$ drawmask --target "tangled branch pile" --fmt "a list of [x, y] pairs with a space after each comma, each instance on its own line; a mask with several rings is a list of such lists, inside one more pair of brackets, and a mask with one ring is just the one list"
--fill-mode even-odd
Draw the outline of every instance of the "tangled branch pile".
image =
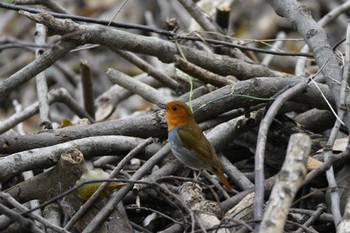
[[[254, 1], [200, 1], [195, 3], [190, 0], [166, 1], [145, 0], [141, 1], [87, 1], [79, 5], [73, 1], [37, 1], [17, 0], [16, 5], [1, 3], [0, 44], [0, 104], [0, 180], [1, 184], [0, 221], [1, 232], [211, 232], [347, 232], [349, 209], [348, 201], [350, 176], [346, 162], [349, 154], [347, 133], [350, 127], [348, 78], [350, 50], [350, 32], [347, 21], [350, 2], [339, 5], [338, 1], [271, 1], [258, 3]], [[191, 170], [178, 162], [170, 152], [164, 111], [156, 106], [176, 99], [184, 101], [192, 107], [195, 118], [220, 156], [224, 172], [233, 188], [227, 191], [212, 174], [203, 171], [197, 180]]]

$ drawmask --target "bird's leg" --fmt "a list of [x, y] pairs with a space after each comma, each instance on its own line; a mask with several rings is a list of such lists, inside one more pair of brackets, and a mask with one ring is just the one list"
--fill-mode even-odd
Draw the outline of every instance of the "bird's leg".
[[199, 187], [199, 184], [197, 184], [199, 178], [201, 174], [201, 171], [203, 170], [199, 170], [197, 175], [197, 171], [195, 170], [193, 170], [193, 178], [194, 176], [193, 180], [195, 181], [192, 182], [193, 188], [198, 187]]
[[201, 175], [202, 170], [199, 170], [197, 175], [195, 170], [193, 171], [194, 173], [194, 181], [196, 181], [196, 183], [199, 179], [199, 178]]

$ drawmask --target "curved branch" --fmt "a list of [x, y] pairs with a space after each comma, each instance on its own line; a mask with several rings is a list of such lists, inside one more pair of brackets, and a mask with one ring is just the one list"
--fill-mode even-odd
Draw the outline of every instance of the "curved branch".
[[[294, 29], [297, 30], [300, 35], [302, 35], [306, 43], [314, 54], [315, 60], [319, 67], [322, 67], [327, 61], [327, 65], [322, 69], [322, 73], [326, 78], [326, 82], [329, 87], [337, 106], [339, 106], [340, 98], [339, 99], [341, 76], [342, 78], [342, 73], [340, 65], [335, 53], [329, 43], [326, 32], [324, 30], [312, 17], [310, 11], [305, 6], [301, 5], [298, 1], [294, 0], [279, 1], [277, 0], [269, 0], [269, 2], [277, 14], [288, 19]], [[347, 113], [344, 118], [344, 121], [348, 129], [350, 129], [350, 118]], [[346, 101], [349, 102], [349, 96]]]

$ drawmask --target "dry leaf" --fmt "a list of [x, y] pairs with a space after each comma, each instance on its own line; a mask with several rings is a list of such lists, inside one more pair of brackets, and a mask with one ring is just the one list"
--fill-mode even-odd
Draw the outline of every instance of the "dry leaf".
[[[79, 180], [75, 183], [77, 184], [84, 183], [82, 182], [88, 181], [104, 179], [108, 179], [109, 178], [109, 174], [101, 169], [97, 168], [99, 169], [89, 170], [83, 174]], [[86, 184], [77, 189], [76, 192], [79, 198], [84, 201], [88, 200], [99, 187], [102, 183], [103, 182], [94, 182], [96, 183], [92, 183]], [[125, 183], [117, 182], [111, 182], [104, 192], [102, 193], [106, 194], [109, 193], [114, 189], [122, 187]]]

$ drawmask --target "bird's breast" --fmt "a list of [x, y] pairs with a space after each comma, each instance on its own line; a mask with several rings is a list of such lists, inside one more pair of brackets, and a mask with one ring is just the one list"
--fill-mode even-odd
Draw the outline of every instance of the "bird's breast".
[[210, 170], [213, 168], [205, 161], [204, 161], [197, 156], [196, 156], [194, 151], [186, 148], [183, 145], [183, 143], [178, 133], [179, 127], [175, 127], [175, 128], [168, 132], [168, 136], [169, 142], [171, 146], [171, 150], [174, 156], [181, 162], [185, 165], [193, 169], [198, 170]]

